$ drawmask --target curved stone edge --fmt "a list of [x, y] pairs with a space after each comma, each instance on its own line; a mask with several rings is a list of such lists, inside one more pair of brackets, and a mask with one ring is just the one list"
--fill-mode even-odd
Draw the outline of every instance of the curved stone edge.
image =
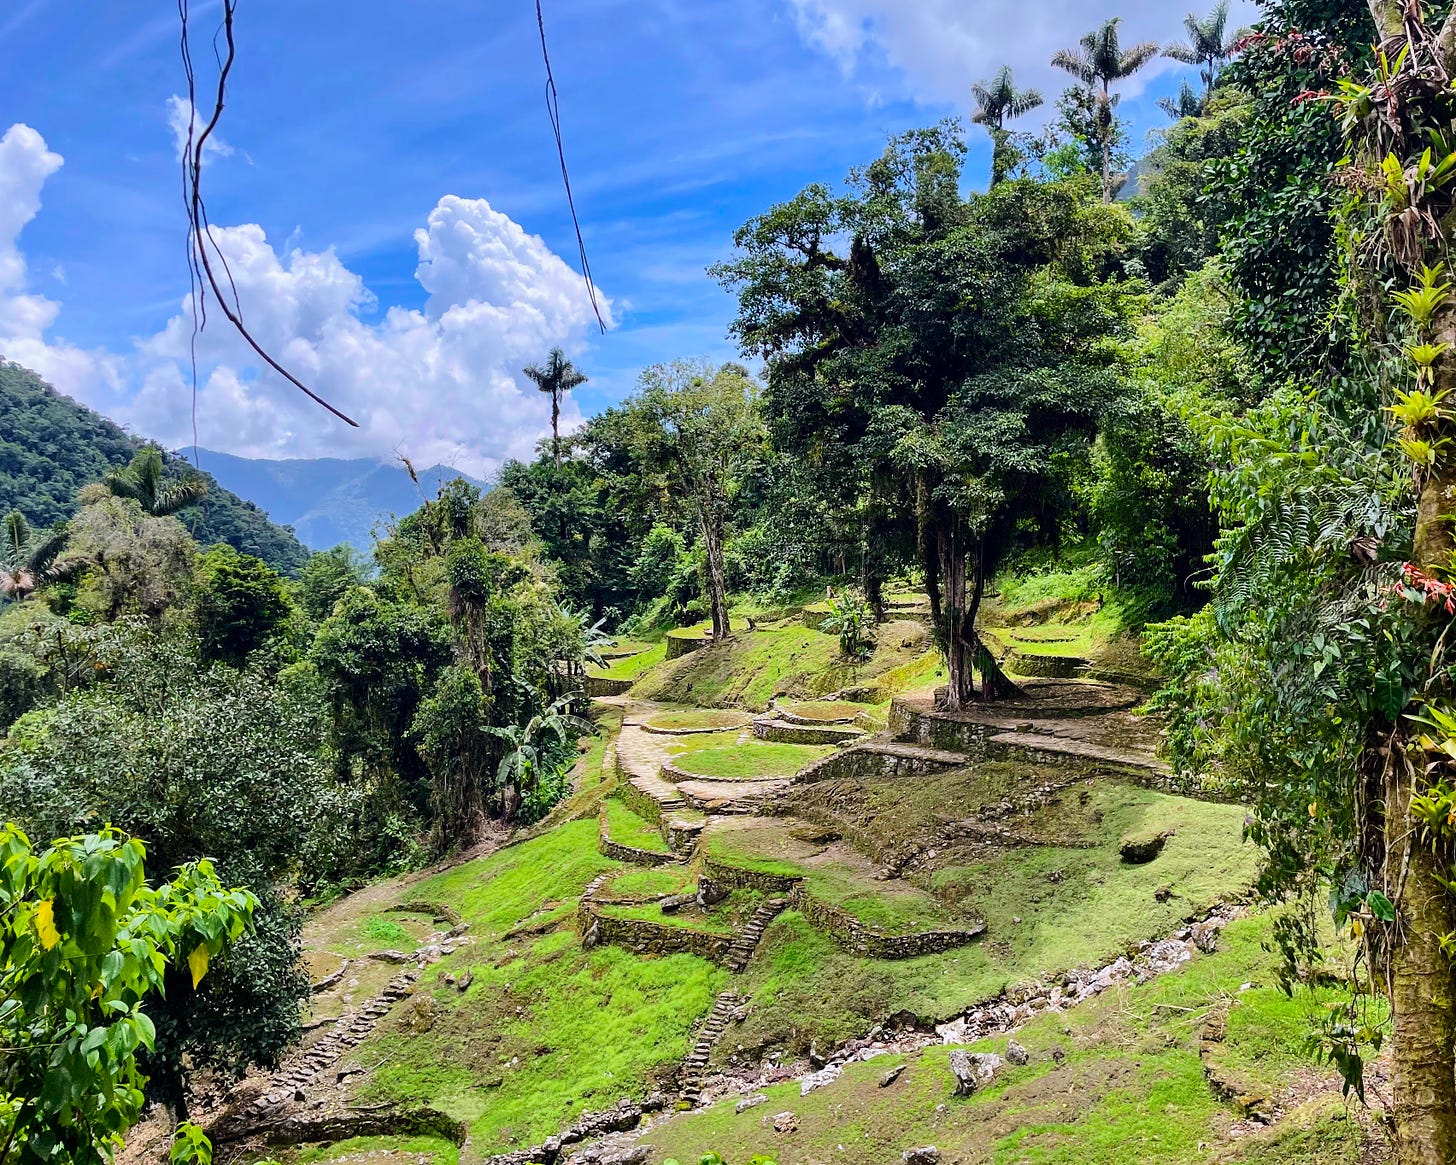
[[610, 836], [606, 812], [604, 806], [598, 813], [598, 851], [604, 856], [616, 861], [635, 865], [653, 867], [669, 864], [681, 864], [682, 857], [674, 852], [653, 851], [616, 842]]
[[1082, 657], [1053, 655], [1014, 649], [1007, 657], [1004, 665], [1012, 674], [1033, 678], [1068, 679], [1078, 678], [1086, 675], [1090, 669], [1089, 661]]
[[742, 723], [730, 726], [705, 728], [670, 729], [654, 726], [647, 722], [637, 725], [642, 731], [651, 735], [668, 736], [688, 736], [722, 734], [732, 732], [739, 732], [750, 726], [754, 722], [746, 715]]
[[464, 1145], [468, 1136], [468, 1125], [429, 1107], [401, 1108], [354, 1110], [328, 1116], [289, 1115], [255, 1128], [227, 1129], [224, 1135], [214, 1134], [217, 1140], [231, 1140], [260, 1134], [269, 1146], [291, 1146], [309, 1143], [335, 1143], [368, 1136], [437, 1136], [459, 1147]]
[[714, 782], [726, 785], [739, 784], [746, 785], [756, 783], [794, 780], [794, 774], [770, 774], [741, 778], [722, 778], [699, 773], [692, 773], [679, 768], [670, 761], [666, 761], [661, 765], [660, 774], [662, 779], [675, 785], [685, 782], [701, 781]]

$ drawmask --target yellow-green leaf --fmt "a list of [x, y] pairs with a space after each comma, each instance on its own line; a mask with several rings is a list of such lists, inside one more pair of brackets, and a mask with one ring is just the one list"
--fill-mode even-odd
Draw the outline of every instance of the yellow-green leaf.
[[60, 936], [54, 921], [54, 908], [52, 899], [47, 898], [41, 901], [37, 907], [34, 918], [37, 933], [42, 947], [47, 950], [53, 949], [60, 943]]
[[206, 943], [200, 943], [188, 957], [188, 964], [191, 971], [193, 988], [196, 988], [206, 973], [209, 965], [210, 953]]

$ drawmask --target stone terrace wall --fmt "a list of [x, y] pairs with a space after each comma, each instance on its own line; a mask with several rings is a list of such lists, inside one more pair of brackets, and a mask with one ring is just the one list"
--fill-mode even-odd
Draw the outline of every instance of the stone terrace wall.
[[709, 641], [701, 635], [693, 636], [669, 633], [666, 637], [665, 644], [665, 660], [674, 660], [697, 651]]
[[598, 817], [599, 831], [598, 850], [604, 856], [616, 861], [641, 866], [658, 866], [681, 862], [679, 855], [667, 852], [649, 850], [616, 842], [610, 837], [607, 818], [604, 810]]
[[757, 738], [773, 742], [810, 745], [837, 744], [862, 738], [866, 734], [861, 730], [853, 727], [826, 723], [815, 725], [778, 719], [758, 719], [753, 724], [753, 733]]
[[578, 918], [584, 941], [589, 944], [608, 943], [640, 954], [663, 955], [686, 953], [728, 965], [736, 936], [732, 934], [721, 934], [611, 915], [603, 912], [590, 902], [582, 901]]
[[636, 681], [629, 679], [620, 679], [589, 675], [584, 678], [584, 691], [586, 696], [593, 698], [618, 696], [628, 693]]
[[885, 933], [863, 923], [848, 912], [814, 897], [801, 884], [794, 889], [791, 897], [793, 904], [814, 928], [824, 933], [843, 949], [855, 955], [888, 960], [909, 958], [938, 953], [968, 945], [985, 931], [983, 923], [968, 929], [922, 932], [899, 935]]
[[801, 883], [802, 877], [781, 875], [741, 868], [721, 863], [708, 859], [704, 864], [702, 873], [704, 881], [710, 881], [731, 889], [751, 889], [770, 894], [791, 892]]
[[807, 766], [794, 779], [799, 782], [853, 779], [878, 776], [893, 777], [920, 776], [943, 771], [947, 766], [947, 761], [939, 757], [921, 757], [908, 752], [903, 754], [881, 751], [872, 745], [860, 746], [853, 745]]
[[632, 784], [628, 774], [619, 773], [620, 782], [614, 792], [631, 810], [650, 822], [662, 822], [662, 808], [652, 796]]
[[900, 699], [891, 701], [888, 723], [889, 734], [898, 741], [929, 747], [964, 753], [970, 760], [985, 759], [989, 738], [1007, 730], [1004, 726], [999, 727], [963, 721], [941, 716], [930, 715]]

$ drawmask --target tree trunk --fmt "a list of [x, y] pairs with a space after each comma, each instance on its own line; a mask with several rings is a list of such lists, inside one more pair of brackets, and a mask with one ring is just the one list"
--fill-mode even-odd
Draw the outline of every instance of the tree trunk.
[[726, 639], [731, 631], [728, 608], [723, 522], [717, 506], [711, 501], [703, 505], [700, 517], [700, 527], [703, 534], [706, 554], [706, 573], [712, 628], [712, 637], [715, 642]]
[[1420, 755], [1392, 764], [1388, 780], [1385, 813], [1387, 880], [1399, 905], [1400, 926], [1392, 948], [1390, 975], [1394, 1033], [1392, 1052], [1396, 1134], [1396, 1161], [1401, 1165], [1448, 1165], [1456, 1160], [1456, 1011], [1451, 964], [1438, 939], [1453, 930], [1451, 903], [1440, 877], [1440, 862], [1408, 811], [1421, 767]]
[[560, 393], [553, 390], [551, 394], [552, 406], [552, 424], [553, 440], [552, 444], [553, 454], [553, 463], [559, 465], [559, 427], [560, 405]]

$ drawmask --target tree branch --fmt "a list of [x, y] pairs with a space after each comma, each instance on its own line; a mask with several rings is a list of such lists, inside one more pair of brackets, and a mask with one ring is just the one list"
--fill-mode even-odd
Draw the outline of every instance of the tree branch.
[[1452, 9], [1443, 24], [1437, 39], [1437, 50], [1448, 74], [1456, 74], [1456, 3], [1453, 3]]

